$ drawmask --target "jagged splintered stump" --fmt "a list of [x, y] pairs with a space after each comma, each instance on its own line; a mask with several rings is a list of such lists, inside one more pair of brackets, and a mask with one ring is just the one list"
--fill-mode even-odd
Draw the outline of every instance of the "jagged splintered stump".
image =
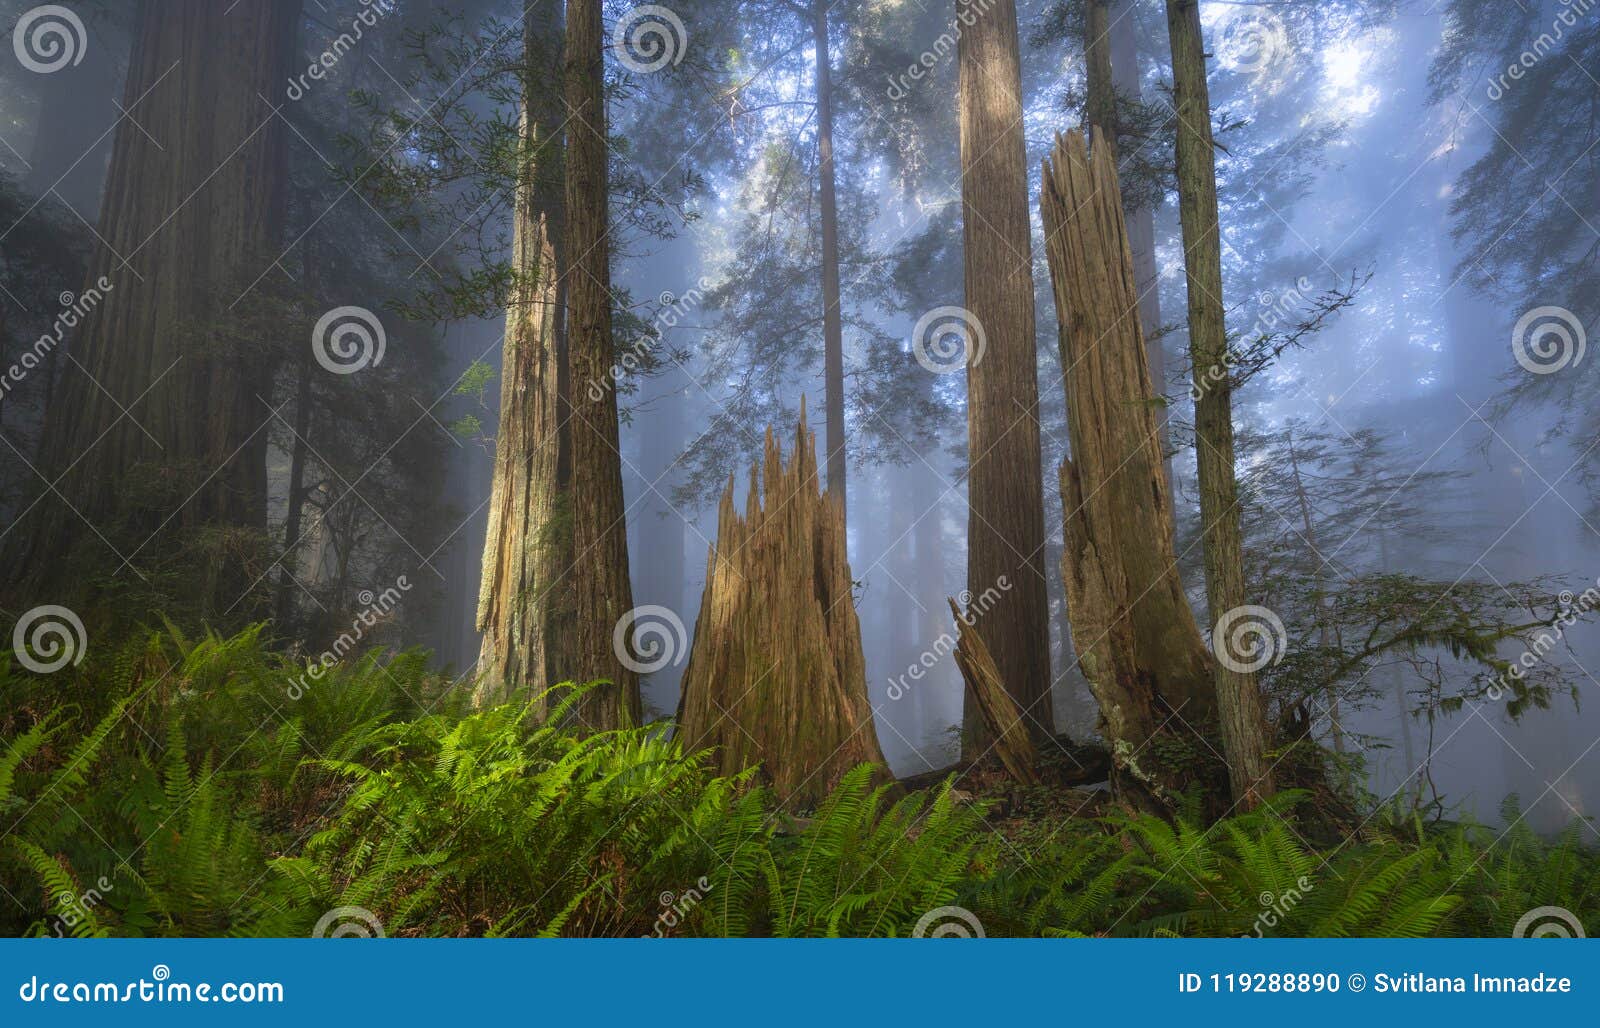
[[1103, 733], [1112, 752], [1115, 782], [1123, 793], [1167, 807], [1196, 776], [1194, 765], [1179, 770], [1149, 745], [1162, 732], [1204, 753], [1205, 745], [1189, 728], [1203, 729], [1216, 715], [1211, 659], [1181, 585], [1173, 548], [1173, 518], [1158, 429], [1157, 402], [1152, 388], [1114, 156], [1096, 130], [1092, 157], [1080, 133], [1058, 135], [1052, 158], [1044, 163], [1041, 208], [1058, 319], [1072, 455], [1060, 468], [1060, 487], [1066, 519], [1063, 570], [1073, 642], [1083, 671], [1100, 708]]
[[997, 666], [981, 636], [974, 628], [974, 615], [963, 611], [951, 597], [948, 602], [955, 619], [959, 636], [953, 655], [965, 681], [973, 702], [988, 729], [990, 745], [1011, 777], [1024, 785], [1038, 784], [1037, 764], [1038, 754], [1023, 716], [1005, 687]]
[[678, 713], [678, 734], [688, 749], [711, 748], [721, 773], [735, 773], [756, 765], [784, 807], [797, 811], [815, 806], [850, 768], [865, 762], [887, 767], [876, 735], [867, 690], [859, 622], [854, 608], [843, 511], [833, 496], [819, 492], [814, 434], [807, 428], [804, 401], [792, 460], [786, 467], [771, 428], [767, 430], [763, 468], [753, 469], [743, 518], [734, 509], [732, 477], [720, 503], [717, 541], [709, 552], [707, 578]]

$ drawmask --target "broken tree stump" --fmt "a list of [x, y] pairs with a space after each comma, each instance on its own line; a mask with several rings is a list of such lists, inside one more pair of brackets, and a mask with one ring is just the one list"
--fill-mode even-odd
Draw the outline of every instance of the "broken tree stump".
[[953, 655], [975, 705], [987, 727], [992, 748], [1011, 777], [1023, 785], [1038, 784], [1037, 764], [1038, 755], [1031, 735], [1021, 713], [1006, 688], [996, 664], [986, 645], [967, 614], [961, 610], [953, 598], [947, 598], [957, 625], [958, 639]]
[[1081, 133], [1058, 134], [1052, 157], [1044, 162], [1041, 208], [1059, 328], [1060, 354], [1068, 411], [1071, 455], [1060, 467], [1060, 487], [1065, 513], [1063, 569], [1073, 645], [1100, 710], [1103, 734], [1113, 755], [1115, 785], [1168, 808], [1195, 773], [1162, 766], [1147, 744], [1161, 731], [1204, 750], [1203, 741], [1187, 729], [1204, 725], [1216, 716], [1211, 659], [1182, 586], [1173, 549], [1173, 516], [1158, 427], [1158, 399], [1152, 386], [1114, 155], [1095, 130], [1092, 156]]
[[720, 503], [717, 540], [709, 551], [706, 584], [683, 682], [677, 731], [687, 750], [712, 749], [719, 773], [733, 774], [759, 764], [759, 778], [772, 788], [778, 801], [791, 811], [813, 808], [849, 769], [864, 762], [887, 768], [877, 737], [867, 690], [859, 621], [854, 607], [843, 512], [835, 497], [819, 492], [814, 434], [807, 428], [804, 400], [792, 459], [786, 467], [772, 430], [768, 428], [762, 469], [753, 468], [743, 517], [734, 509], [732, 477]]

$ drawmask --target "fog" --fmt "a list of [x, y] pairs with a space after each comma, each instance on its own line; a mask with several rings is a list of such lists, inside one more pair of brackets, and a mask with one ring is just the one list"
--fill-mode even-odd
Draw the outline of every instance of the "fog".
[[[1448, 4], [1330, 4], [1324, 12], [1245, 7], [1271, 31], [1241, 40], [1234, 5], [1204, 4], [1217, 58], [1211, 83], [1219, 133], [1226, 300], [1230, 332], [1245, 338], [1267, 311], [1298, 310], [1327, 289], [1354, 288], [1351, 302], [1241, 388], [1234, 411], [1242, 436], [1320, 435], [1339, 447], [1370, 430], [1390, 448], [1398, 506], [1416, 510], [1406, 526], [1324, 504], [1314, 544], [1337, 605], [1341, 578], [1382, 572], [1519, 593], [1517, 582], [1580, 595], [1600, 581], [1600, 519], [1587, 477], [1595, 462], [1591, 426], [1550, 393], [1531, 392], [1513, 349], [1518, 322], [1538, 306], [1577, 310], [1580, 336], [1594, 282], [1582, 244], [1550, 241], [1543, 289], [1530, 291], [1512, 274], [1495, 290], [1498, 248], [1458, 234], [1462, 177], [1507, 137], [1539, 147], [1537, 128], [1503, 121], [1522, 95], [1490, 99], [1498, 55], [1439, 96], [1434, 80]], [[815, 170], [812, 89], [815, 51], [775, 22], [716, 26], [717, 3], [685, 4], [691, 60], [698, 33], [738, 39], [763, 78], [738, 98], [703, 90], [689, 71], [619, 85], [610, 112], [616, 138], [614, 279], [642, 333], [658, 327], [662, 355], [621, 387], [621, 440], [634, 602], [670, 610], [693, 633], [723, 484], [742, 502], [749, 467], [769, 423], [788, 447], [803, 396], [824, 450], [821, 321], [790, 318], [782, 275], [816, 278], [809, 188], [790, 198], [778, 158], [793, 156], [803, 178]], [[962, 374], [934, 374], [913, 359], [919, 315], [962, 300], [953, 54], [937, 59], [907, 115], [881, 65], [862, 58], [877, 31], [908, 32], [894, 46], [913, 55], [936, 46], [947, 16], [912, 16], [895, 0], [844, 4], [833, 41], [843, 81], [835, 102], [842, 196], [850, 559], [879, 741], [899, 776], [955, 764], [962, 702], [947, 596], [968, 600], [965, 384]], [[1413, 715], [1428, 674], [1464, 680], [1482, 669], [1438, 646], [1377, 659], [1336, 716], [1353, 773], [1375, 799], [1442, 796], [1442, 812], [1496, 823], [1504, 796], [1515, 793], [1540, 832], [1584, 816], [1599, 779], [1599, 628], [1588, 618], [1564, 630], [1541, 662], [1577, 692], [1511, 718], [1506, 703], [1475, 696], [1456, 709]], [[363, 537], [353, 584], [382, 581], [372, 547], [390, 546], [426, 589], [392, 644], [426, 646], [439, 666], [466, 675], [479, 656], [478, 605], [500, 380], [475, 395], [457, 388], [476, 361], [499, 370], [505, 322], [491, 311], [444, 319], [390, 315], [397, 417], [390, 434], [426, 442], [426, 492], [441, 505], [402, 549], [381, 517]], [[0, 104], [0, 172], [21, 200], [0, 227], [0, 262], [49, 210], [88, 246], [98, 221], [131, 43], [126, 5], [81, 3], [91, 60], [49, 76], [6, 67]], [[402, 257], [365, 307], [409, 302], [411, 250], [439, 267], [467, 265], [466, 240], [506, 258], [510, 209], [465, 181], [439, 186], [435, 199], [457, 213], [407, 226], [338, 183], [330, 131], [290, 140], [300, 225], [325, 207], [380, 267]], [[1061, 584], [1062, 515], [1055, 471], [1069, 447], [1054, 312], [1035, 205], [1035, 274], [1055, 731], [1080, 739], [1095, 732], [1095, 708], [1071, 649]], [[1186, 295], [1178, 211], [1169, 189], [1153, 212], [1184, 580], [1205, 629], [1184, 313]], [[1056, 132], [1079, 126], [1084, 67], [1072, 40], [1034, 37], [1052, 3], [1020, 2], [1031, 190]], [[334, 69], [315, 102], [360, 122], [351, 89], [380, 89], [397, 109], [426, 110], [436, 95], [406, 74], [408, 45], [397, 36], [365, 40]], [[33, 382], [0, 405], [6, 522], [22, 517], [35, 486], [20, 460], [40, 431], [44, 383]], [[1146, 99], [1159, 108], [1170, 76], [1160, 4], [1129, 8]], [[1530, 207], [1568, 207], [1582, 237], [1595, 234], [1597, 198], [1529, 153], [1548, 189], [1516, 199]], [[449, 13], [454, 32], [518, 15], [515, 3], [406, 3], [399, 10], [415, 22]], [[1306, 512], [1257, 502], [1251, 546], [1301, 538]], [[308, 5], [299, 48], [315, 54], [360, 4]], [[683, 653], [643, 680], [646, 712], [667, 717], [677, 708]], [[6, 362], [31, 343], [26, 298], [8, 295]], [[274, 506], [281, 509], [292, 441], [275, 437], [269, 463]], [[485, 88], [466, 104], [482, 118], [515, 116], [511, 96]], [[1333, 745], [1334, 715], [1326, 705], [1309, 708], [1314, 736]], [[1240, 445], [1240, 477], [1248, 484], [1271, 454]], [[1316, 630], [1283, 610], [1291, 646]], [[1549, 2], [1526, 16], [1547, 26], [1568, 5]], [[28, 3], [5, 0], [0, 24], [12, 26]], [[307, 593], [337, 609], [307, 564]], [[1593, 383], [1581, 353], [1561, 375]], [[45, 296], [79, 287], [65, 278], [42, 286]], [[288, 112], [299, 130], [314, 117], [304, 106]], [[1144, 157], [1122, 154], [1127, 178]], [[470, 416], [481, 431], [452, 430]]]

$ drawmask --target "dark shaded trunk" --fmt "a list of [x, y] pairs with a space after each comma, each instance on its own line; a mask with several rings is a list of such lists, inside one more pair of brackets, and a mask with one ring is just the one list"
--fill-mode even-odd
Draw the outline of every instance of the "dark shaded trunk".
[[1086, 90], [1085, 131], [1101, 128], [1110, 140], [1115, 140], [1119, 132], [1109, 21], [1109, 0], [1085, 0], [1084, 9], [1083, 40], [1086, 70]]
[[[978, 618], [975, 627], [993, 655], [1001, 678], [1040, 743], [1052, 736], [1047, 588], [1043, 570], [1044, 524], [1037, 386], [1034, 298], [1016, 11], [1013, 0], [999, 0], [962, 32], [959, 42], [960, 142], [962, 176], [965, 305], [982, 330], [969, 348], [967, 369], [969, 470], [968, 589], [975, 595], [1001, 589], [999, 603]], [[990, 744], [968, 697], [964, 753], [976, 756]]]
[[[1187, 283], [1190, 349], [1196, 395], [1195, 426], [1208, 612], [1213, 625], [1248, 605], [1244, 576], [1242, 535], [1235, 472], [1232, 389], [1228, 374], [1228, 348], [1224, 318], [1220, 231], [1209, 99], [1198, 0], [1167, 0], [1167, 13], [1173, 61], [1177, 172]], [[1215, 667], [1218, 714], [1234, 799], [1247, 808], [1273, 793], [1273, 786], [1265, 756], [1265, 726], [1257, 680], [1244, 661], [1217, 660]], [[1214, 646], [1227, 646], [1227, 639], [1213, 639]]]
[[41, 467], [56, 485], [35, 511], [36, 528], [16, 534], [31, 543], [12, 565], [31, 590], [60, 599], [106, 577], [107, 559], [122, 584], [159, 566], [165, 577], [184, 582], [183, 599], [200, 617], [248, 619], [269, 610], [270, 588], [255, 589], [265, 576], [266, 452], [270, 411], [264, 396], [272, 362], [263, 321], [281, 245], [286, 179], [285, 124], [271, 109], [290, 65], [300, 0], [223, 5], [195, 0], [141, 6], [123, 106], [132, 114], [118, 126], [89, 280], [112, 287], [80, 327], [46, 424]]
[[605, 682], [587, 693], [574, 712], [581, 725], [596, 731], [639, 722], [641, 713], [637, 674], [622, 658], [633, 650], [631, 633], [623, 627], [622, 646], [613, 646], [613, 635], [632, 609], [617, 404], [613, 381], [612, 297], [610, 271], [607, 119], [604, 92], [604, 55], [608, 42], [603, 32], [600, 0], [568, 0], [564, 66], [568, 112], [566, 202], [571, 391], [572, 479], [569, 493], [573, 530], [573, 560], [566, 582], [574, 600], [577, 627], [574, 672], [579, 682]]
[[833, 141], [830, 52], [826, 0], [813, 0], [813, 34], [816, 53], [816, 86], [822, 255], [821, 254], [825, 344], [826, 463], [827, 489], [836, 494], [848, 520], [847, 485], [847, 453], [845, 441], [844, 388], [837, 201]]

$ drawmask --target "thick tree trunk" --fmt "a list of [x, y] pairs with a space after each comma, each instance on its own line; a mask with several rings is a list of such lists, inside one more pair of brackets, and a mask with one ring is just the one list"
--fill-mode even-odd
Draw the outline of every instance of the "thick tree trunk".
[[[571, 443], [561, 313], [561, 275], [553, 237], [558, 233], [562, 186], [550, 169], [559, 166], [558, 113], [530, 86], [521, 101], [520, 134], [524, 150], [516, 196], [513, 249], [515, 293], [509, 310], [503, 347], [499, 428], [476, 620], [482, 638], [474, 701], [493, 704], [524, 688], [540, 695], [549, 686], [572, 677], [574, 614], [563, 574], [572, 562], [572, 523], [566, 489]], [[541, 5], [530, 4], [525, 19], [525, 62], [529, 76], [539, 67], [559, 27]]]
[[565, 64], [568, 109], [566, 202], [571, 392], [572, 479], [570, 491], [573, 532], [573, 561], [567, 577], [577, 616], [575, 675], [580, 682], [607, 682], [587, 693], [575, 712], [580, 724], [596, 731], [639, 722], [641, 713], [637, 674], [623, 658], [634, 648], [626, 628], [621, 647], [612, 644], [615, 631], [632, 609], [617, 404], [613, 381], [612, 297], [610, 287], [608, 147], [604, 89], [604, 51], [609, 44], [603, 33], [600, 0], [568, 0]]
[[31, 541], [12, 572], [42, 594], [83, 593], [90, 569], [110, 567], [125, 581], [160, 562], [165, 573], [191, 575], [184, 592], [203, 616], [251, 617], [270, 608], [270, 588], [252, 589], [263, 578], [256, 563], [265, 544], [268, 348], [258, 309], [271, 282], [256, 279], [280, 257], [286, 178], [285, 123], [271, 108], [291, 64], [300, 0], [224, 5], [202, 0], [173, 0], [141, 6], [123, 105], [132, 115], [117, 128], [89, 281], [107, 280], [112, 288], [81, 325], [46, 424], [41, 470], [58, 484], [33, 512], [38, 528], [15, 534]]
[[1052, 158], [1045, 163], [1041, 205], [1057, 313], [1072, 454], [1061, 466], [1060, 481], [1065, 520], [1063, 568], [1073, 640], [1082, 670], [1100, 707], [1102, 731], [1112, 752], [1115, 784], [1124, 792], [1169, 809], [1193, 778], [1190, 770], [1173, 771], [1148, 746], [1160, 734], [1203, 752], [1206, 745], [1185, 727], [1207, 724], [1214, 712], [1212, 662], [1181, 585], [1173, 548], [1173, 514], [1162, 458], [1114, 154], [1097, 132], [1092, 158], [1078, 132], [1058, 138]]
[[796, 810], [814, 807], [849, 769], [865, 762], [884, 767], [866, 687], [864, 659], [846, 549], [843, 513], [832, 494], [818, 491], [814, 434], [807, 428], [803, 405], [795, 449], [787, 466], [769, 427], [762, 470], [752, 469], [744, 516], [735, 512], [732, 479], [720, 502], [717, 542], [709, 552], [706, 582], [678, 714], [678, 734], [688, 749], [712, 748], [719, 772], [730, 775], [758, 764], [783, 807]]
[[[1008, 584], [997, 604], [978, 619], [976, 627], [995, 660], [999, 674], [1040, 744], [1052, 736], [1048, 603], [1043, 567], [1044, 527], [1031, 244], [1016, 13], [1013, 0], [998, 0], [959, 37], [959, 107], [966, 307], [982, 329], [968, 353], [968, 587], [975, 596]], [[990, 743], [969, 702], [963, 751], [976, 756]]]
[[[1198, 473], [1209, 615], [1213, 623], [1248, 603], [1244, 578], [1242, 534], [1237, 500], [1231, 384], [1226, 374], [1212, 374], [1227, 367], [1227, 345], [1222, 294], [1221, 242], [1209, 100], [1198, 0], [1166, 0], [1173, 62], [1177, 173], [1187, 278], [1190, 348], [1197, 398], [1195, 418]], [[1221, 730], [1235, 802], [1249, 808], [1274, 791], [1265, 757], [1266, 743], [1261, 698], [1254, 673], [1234, 669], [1247, 666], [1243, 661], [1216, 661], [1216, 689]]]
[[833, 153], [833, 129], [831, 83], [831, 54], [827, 20], [828, 0], [813, 0], [813, 34], [816, 53], [816, 84], [822, 253], [821, 257], [825, 344], [826, 462], [827, 488], [836, 494], [848, 518], [841, 301], [835, 164]]

